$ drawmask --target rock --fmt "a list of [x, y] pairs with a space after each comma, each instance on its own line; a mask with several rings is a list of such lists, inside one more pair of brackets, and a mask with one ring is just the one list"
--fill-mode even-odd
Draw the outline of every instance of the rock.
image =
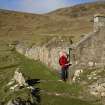
[[88, 64], [91, 68], [94, 64], [94, 62], [89, 62]]
[[93, 79], [91, 78], [93, 77], [88, 77], [89, 80]]
[[84, 71], [81, 69], [77, 70], [76, 70], [74, 74], [73, 81], [74, 83], [76, 79], [76, 78], [80, 76], [80, 74]]
[[11, 87], [10, 86], [10, 90], [11, 90], [15, 91], [19, 89], [15, 89], [19, 86], [17, 84], [15, 85]]
[[102, 92], [101, 95], [103, 97], [105, 97], [105, 92]]
[[27, 84], [26, 85], [25, 79], [21, 72], [18, 70], [21, 68], [17, 68], [15, 72], [13, 80], [14, 79], [16, 81], [19, 86], [26, 86]]
[[11, 100], [6, 104], [9, 105], [15, 105], [11, 102], [13, 101]]
[[[19, 90], [20, 87], [25, 87], [25, 86], [28, 86], [28, 84], [26, 82], [25, 78], [24, 78], [23, 74], [19, 71], [20, 70], [20, 68], [17, 68], [14, 74], [13, 79], [11, 79], [11, 81], [7, 84], [7, 86], [11, 86], [10, 88], [10, 90], [15, 91]], [[13, 84], [14, 84], [14, 85]], [[13, 85], [13, 86], [12, 86]]]
[[11, 100], [6, 104], [9, 105], [33, 105], [30, 101], [26, 100], [22, 100], [22, 99], [18, 97], [19, 98], [13, 99], [15, 100]]
[[90, 93], [95, 96], [98, 96], [98, 92], [92, 91]]
[[[11, 79], [11, 81], [6, 85], [9, 86], [10, 86], [10, 90], [13, 90], [9, 92], [14, 92], [11, 94], [16, 94], [19, 93], [18, 95], [18, 99], [17, 97], [16, 99], [14, 96], [17, 96], [17, 95], [13, 95], [13, 96], [14, 98], [15, 99], [11, 99], [7, 104], [8, 105], [37, 105], [35, 104], [40, 102], [37, 102], [38, 98], [39, 98], [40, 98], [39, 91], [41, 91], [36, 88], [32, 86], [28, 83], [26, 82], [27, 80], [26, 81], [22, 73], [20, 71], [19, 73], [19, 68], [17, 68], [14, 74], [13, 79]], [[22, 92], [22, 96], [21, 94]], [[17, 91], [19, 92], [16, 92]], [[39, 94], [39, 97], [38, 96]]]
[[12, 85], [15, 81], [13, 79], [6, 85], [8, 86]]
[[97, 77], [93, 77], [94, 81], [95, 80], [99, 79]]
[[91, 72], [91, 73], [87, 75], [88, 80], [97, 80], [101, 78], [101, 75], [97, 75], [101, 72], [103, 71], [101, 69], [100, 71], [98, 70], [94, 71]]
[[101, 80], [103, 80], [101, 77], [97, 82], [90, 85], [89, 88], [90, 94], [94, 95], [95, 96], [104, 97], [105, 95], [105, 82]]

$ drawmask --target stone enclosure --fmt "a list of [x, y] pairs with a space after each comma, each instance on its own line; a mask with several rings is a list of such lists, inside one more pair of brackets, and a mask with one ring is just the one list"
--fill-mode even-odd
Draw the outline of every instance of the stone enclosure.
[[23, 54], [27, 57], [31, 59], [38, 60], [39, 60], [43, 63], [47, 65], [47, 66], [56, 70], [58, 70], [60, 69], [59, 64], [59, 52], [63, 50], [67, 51], [68, 52], [70, 56], [70, 60], [72, 64], [72, 68], [73, 70], [78, 69], [88, 68], [95, 67], [104, 67], [105, 65], [105, 15], [99, 14], [98, 14], [94, 16], [94, 23], [93, 32], [92, 32], [88, 34], [84, 37], [78, 42], [74, 44], [71, 45], [69, 42], [64, 42], [63, 40], [59, 39], [53, 39], [46, 44], [42, 46], [33, 46], [30, 48], [25, 47], [22, 43], [16, 45], [16, 49], [19, 53]]
[[77, 66], [81, 68], [98, 67], [104, 67], [105, 65], [105, 16], [103, 15], [95, 15], [94, 18], [94, 31], [85, 36], [84, 38], [74, 45], [72, 45], [73, 50], [72, 50], [75, 55], [74, 63], [72, 64], [77, 65], [79, 65]]
[[[55, 39], [53, 39], [49, 42], [47, 42], [49, 43], [42, 46], [33, 46], [30, 48], [25, 47], [23, 44], [20, 44], [16, 45], [16, 49], [19, 53], [23, 54], [27, 57], [31, 59], [38, 60], [45, 64], [50, 68], [53, 68], [53, 70], [60, 70], [59, 63], [59, 55], [60, 51], [64, 50], [65, 51], [69, 53], [69, 44], [67, 45], [68, 44], [63, 44], [63, 42], [59, 42], [59, 39], [58, 41], [55, 37]], [[53, 47], [52, 45], [53, 41], [55, 45]], [[56, 42], [58, 44], [55, 44], [55, 40]]]

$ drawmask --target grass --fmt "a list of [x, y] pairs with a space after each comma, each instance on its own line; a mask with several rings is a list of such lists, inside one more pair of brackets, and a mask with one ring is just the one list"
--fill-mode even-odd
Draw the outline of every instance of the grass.
[[[52, 96], [54, 97], [50, 96], [47, 96], [47, 98], [44, 94], [42, 97], [42, 102], [44, 102], [40, 105], [95, 105], [90, 102], [84, 101], [83, 101], [79, 99], [67, 97], [62, 97]], [[48, 101], [49, 100], [51, 101]]]
[[[11, 53], [8, 53], [8, 55], [9, 57], [4, 58], [7, 60], [3, 60], [1, 64], [0, 62], [0, 102], [5, 102], [1, 104], [4, 105], [5, 105], [6, 102], [12, 97], [12, 98], [20, 96], [21, 97], [26, 98], [28, 97], [27, 94], [29, 91], [26, 90], [28, 89], [23, 89], [20, 91], [15, 93], [15, 94], [10, 92], [9, 89], [9, 87], [6, 87], [6, 84], [12, 79], [14, 72], [15, 71], [17, 67], [21, 67], [21, 72], [27, 77], [29, 77], [33, 79], [47, 80], [51, 80], [52, 81], [45, 82], [41, 82], [39, 83], [34, 86], [40, 89], [40, 93], [41, 103], [39, 104], [44, 105], [101, 105], [97, 103], [95, 104], [88, 101], [90, 100], [84, 101], [83, 99], [79, 99], [79, 94], [82, 90], [82, 87], [78, 84], [71, 84], [71, 85], [67, 83], [60, 82], [56, 81], [59, 80], [59, 76], [47, 67], [41, 63], [41, 62], [28, 59], [14, 51], [11, 51], [7, 50]], [[0, 51], [0, 55], [4, 57], [7, 56], [6, 49], [8, 49], [9, 48], [5, 45], [2, 50], [2, 46], [0, 46], [0, 47], [2, 51]], [[49, 95], [45, 92], [54, 93], [54, 92], [63, 94], [61, 93], [70, 94], [67, 96], [63, 95], [59, 96], [53, 95]], [[41, 90], [45, 90], [43, 91], [41, 91]]]

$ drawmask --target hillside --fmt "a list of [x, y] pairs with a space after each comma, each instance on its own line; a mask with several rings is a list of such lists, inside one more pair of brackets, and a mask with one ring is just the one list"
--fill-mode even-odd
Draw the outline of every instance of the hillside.
[[61, 16], [66, 16], [72, 18], [81, 17], [86, 16], [90, 16], [95, 14], [96, 13], [100, 13], [98, 12], [105, 13], [105, 2], [99, 1], [101, 2], [96, 2], [81, 4], [70, 7], [58, 9], [58, 10], [48, 13], [48, 15]]
[[[65, 8], [60, 9], [47, 14], [41, 15], [35, 14], [21, 13], [12, 11], [0, 10], [0, 39], [18, 40], [23, 41], [29, 42], [29, 40], [33, 43], [41, 41], [45, 42], [46, 40], [45, 35], [47, 37], [49, 38], [47, 40], [48, 40], [53, 37], [48, 37], [48, 36], [57, 36], [61, 35], [70, 36], [74, 36], [73, 40], [76, 41], [80, 39], [82, 35], [89, 32], [93, 30], [93, 15], [97, 13], [105, 13], [105, 2], [95, 2], [93, 3], [83, 4]], [[82, 26], [81, 24], [82, 22]]]
[[[36, 92], [34, 99], [35, 103], [37, 101], [39, 102], [35, 104], [26, 104], [29, 105], [102, 105], [100, 102], [100, 100], [97, 100], [97, 98], [90, 95], [90, 94], [84, 92], [86, 92], [83, 88], [84, 86], [77, 84], [70, 84], [57, 81], [59, 80], [58, 73], [57, 75], [44, 65], [38, 61], [30, 60], [10, 49], [4, 41], [0, 41], [0, 105], [8, 105], [7, 104], [11, 99], [15, 99], [18, 97], [19, 97], [23, 100], [25, 100], [30, 99], [30, 95], [29, 90], [26, 89], [26, 87], [20, 88], [18, 90], [12, 91], [10, 87], [12, 87], [16, 84], [14, 84], [9, 87], [7, 84], [10, 82], [14, 75], [16, 68], [21, 68], [21, 72], [23, 73], [25, 77], [30, 79], [35, 79], [36, 82], [33, 84], [35, 84], [34, 86], [36, 90], [35, 92]], [[20, 104], [23, 105], [27, 105], [25, 104]], [[16, 105], [17, 104], [13, 104], [12, 105]], [[12, 104], [8, 104], [9, 105], [11, 105]], [[83, 95], [85, 94], [86, 96]], [[40, 82], [37, 82], [38, 81]]]
[[25, 41], [30, 40], [32, 41], [35, 35], [35, 38], [38, 34], [38, 32], [36, 31], [40, 30], [38, 31], [42, 30], [40, 28], [41, 24], [45, 24], [46, 21], [49, 21], [49, 17], [47, 16], [45, 16], [33, 14], [22, 13], [10, 11], [1, 10], [0, 13], [0, 39], [3, 39], [1, 38], [8, 40], [18, 40], [23, 41], [23, 40]]
[[[24, 42], [28, 44], [29, 45], [31, 44], [31, 47], [27, 47], [27, 51], [36, 51], [31, 49], [37, 46], [32, 46], [34, 44], [43, 44], [50, 40], [53, 37], [57, 36], [61, 36], [66, 39], [69, 40], [68, 36], [69, 37], [73, 39], [73, 41], [77, 41], [86, 33], [88, 33], [93, 30], [93, 15], [101, 12], [105, 13], [105, 2], [94, 2], [96, 3], [91, 3], [80, 5], [75, 6], [73, 7], [63, 8], [43, 15], [23, 13], [13, 11], [1, 10], [0, 11], [0, 105], [12, 105], [6, 103], [13, 102], [20, 98], [21, 99], [31, 104], [26, 104], [28, 105], [105, 105], [105, 67], [101, 69], [100, 68], [92, 69], [84, 69], [84, 71], [76, 77], [74, 71], [72, 72], [73, 68], [70, 68], [70, 81], [65, 82], [59, 81], [60, 77], [60, 73], [54, 71], [53, 69], [49, 68], [38, 60], [34, 61], [36, 60], [29, 59], [24, 56], [25, 52], [22, 55], [15, 51], [15, 49], [9, 42], [13, 41], [13, 45], [19, 41], [23, 44]], [[12, 82], [13, 82], [14, 74], [14, 73], [17, 69], [18, 68], [20, 69], [19, 73], [21, 73], [25, 80], [26, 85], [21, 86], [16, 84], [20, 84], [16, 81], [12, 84], [8, 84]], [[53, 43], [54, 47], [56, 43]], [[71, 75], [74, 73], [73, 77]], [[55, 52], [54, 49], [52, 52]], [[50, 45], [50, 43], [46, 44]], [[54, 53], [51, 55], [56, 54]], [[30, 82], [31, 84], [27, 83]], [[44, 56], [44, 54], [41, 55]], [[24, 50], [24, 45], [23, 47]]]

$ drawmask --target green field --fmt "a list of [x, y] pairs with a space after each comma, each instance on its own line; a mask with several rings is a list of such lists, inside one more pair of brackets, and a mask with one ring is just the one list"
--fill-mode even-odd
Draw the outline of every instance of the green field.
[[[19, 96], [24, 97], [22, 98], [27, 98], [26, 90], [24, 89], [19, 92], [14, 93], [9, 91], [9, 88], [7, 88], [6, 84], [12, 79], [14, 72], [18, 66], [19, 67], [21, 68], [21, 72], [27, 77], [29, 77], [32, 79], [39, 79], [40, 81], [41, 82], [37, 84], [34, 86], [40, 89], [39, 94], [40, 100], [41, 100], [39, 104], [44, 105], [101, 105], [95, 101], [85, 100], [83, 99], [85, 98], [80, 98], [80, 92], [81, 94], [83, 87], [78, 84], [70, 84], [62, 82], [59, 82], [59, 75], [56, 73], [51, 71], [51, 70], [41, 63], [41, 62], [28, 59], [14, 51], [12, 51], [10, 50], [5, 42], [1, 41], [0, 44], [0, 103], [1, 103], [0, 105], [5, 105], [6, 102], [12, 98]], [[56, 95], [56, 94], [60, 94], [61, 95]]]

